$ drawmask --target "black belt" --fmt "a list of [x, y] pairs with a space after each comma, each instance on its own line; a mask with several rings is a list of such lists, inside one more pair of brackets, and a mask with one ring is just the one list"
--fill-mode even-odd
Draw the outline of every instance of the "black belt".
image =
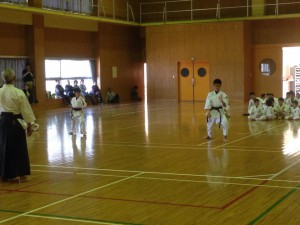
[[1, 112], [1, 117], [5, 118], [18, 119], [23, 119], [22, 115], [20, 114], [14, 114], [11, 112]]
[[[224, 107], [220, 106], [218, 107], [211, 107], [210, 111], [211, 109], [211, 111], [214, 110], [218, 111], [220, 116], [220, 120], [219, 127], [220, 128], [222, 120], [222, 116], [220, 110], [221, 109]], [[207, 118], [207, 123], [208, 121], [208, 116]]]
[[83, 109], [81, 108], [72, 108], [72, 110], [77, 111], [81, 111]]

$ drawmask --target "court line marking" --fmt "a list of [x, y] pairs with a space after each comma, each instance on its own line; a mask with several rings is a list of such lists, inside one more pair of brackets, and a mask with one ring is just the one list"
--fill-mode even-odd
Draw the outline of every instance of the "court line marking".
[[[82, 222], [95, 224], [112, 225], [141, 225], [143, 224], [130, 223], [122, 222], [108, 221], [93, 219], [77, 217], [62, 216], [56, 215], [46, 214], [40, 213], [42, 214], [36, 213], [31, 213], [33, 214], [23, 215], [26, 217], [31, 217], [44, 218], [48, 219], [61, 220], [77, 222]], [[18, 211], [8, 210], [0, 210], [0, 212], [9, 213], [21, 214], [25, 212]]]
[[143, 173], [139, 173], [134, 175], [133, 175], [129, 177], [118, 180], [111, 183], [106, 184], [96, 188], [92, 189], [88, 191], [83, 192], [79, 194], [69, 197], [65, 199], [60, 200], [46, 205], [33, 210], [31, 210], [27, 212], [21, 214], [7, 219], [1, 220], [0, 223], [2, 223], [13, 220], [14, 219], [24, 216], [42, 209], [47, 208], [51, 206], [59, 204], [64, 202], [81, 196], [92, 192], [97, 190], [102, 189], [115, 184], [122, 182], [126, 180], [128, 180], [135, 177], [136, 176], [140, 175]]
[[[260, 180], [260, 179], [251, 177], [257, 177], [264, 176], [273, 175], [275, 174], [258, 175], [240, 176], [234, 177], [236, 176], [216, 176], [199, 174], [195, 174], [175, 173], [160, 172], [150, 171], [144, 171], [124, 170], [104, 169], [97, 168], [93, 168], [75, 167], [60, 166], [50, 165], [52, 166], [46, 165], [30, 165], [33, 167], [37, 167], [54, 168], [80, 170], [102, 171], [116, 172], [131, 173], [135, 173], [152, 174], [167, 175], [182, 176], [201, 177], [210, 177], [223, 178], [242, 179], [256, 180]], [[51, 172], [57, 172], [55, 171], [48, 171]], [[70, 172], [72, 173], [76, 173], [76, 171], [74, 172]], [[261, 180], [265, 180], [266, 179], [262, 179]], [[37, 171], [39, 170], [34, 170]]]
[[[205, 143], [199, 144], [197, 148], [197, 146], [192, 147], [184, 146], [174, 146], [154, 145], [129, 145], [115, 144], [97, 143], [93, 143], [93, 146], [110, 146], [127, 147], [146, 148], [156, 148], [175, 149], [194, 150], [207, 150], [207, 147], [203, 147], [200, 145], [204, 145], [208, 143], [206, 141]], [[281, 153], [280, 150], [282, 149], [274, 150], [265, 150], [262, 146], [262, 150], [258, 150], [248, 149], [247, 148], [243, 149], [242, 150], [240, 146], [229, 146], [231, 147], [226, 147], [226, 150], [230, 151], [243, 152], [264, 152], [277, 153]], [[33, 141], [29, 143], [48, 143], [45, 141]], [[215, 150], [219, 150], [218, 148], [223, 146], [218, 145], [220, 146], [213, 147], [210, 149]], [[214, 141], [218, 141], [216, 140], [212, 140], [211, 142]], [[110, 131], [105, 132], [108, 133], [112, 131]], [[200, 148], [198, 147], [201, 146]]]
[[251, 221], [246, 225], [253, 225], [257, 223], [258, 222], [270, 212], [277, 206], [281, 203], [291, 195], [296, 192], [300, 188], [300, 184], [299, 184], [296, 186], [286, 194], [279, 199], [272, 205], [264, 211]]
[[134, 225], [136, 224], [125, 223], [117, 222], [113, 222], [97, 221], [96, 220], [94, 221], [90, 219], [82, 219], [76, 218], [78, 219], [65, 217], [63, 216], [50, 215], [44, 216], [46, 215], [32, 214], [28, 214], [30, 215], [25, 215], [25, 217], [31, 217], [38, 218], [49, 219], [63, 221], [68, 221], [77, 222], [93, 224], [114, 225]]
[[282, 124], [277, 126], [275, 126], [271, 128], [266, 129], [262, 131], [258, 132], [255, 133], [242, 138], [237, 139], [232, 141], [229, 141], [223, 144], [216, 147], [211, 148], [214, 149], [222, 147], [230, 144], [235, 143], [248, 138], [254, 136], [258, 134], [260, 134], [269, 130], [271, 130], [276, 128], [281, 127], [287, 124], [284, 124], [286, 123]]
[[[132, 178], [132, 179], [136, 179], [155, 180], [167, 181], [180, 182], [201, 183], [210, 183], [219, 184], [234, 185], [241, 186], [260, 187], [273, 188], [290, 189], [294, 187], [289, 186], [269, 185], [252, 184], [246, 183], [229, 182], [219, 181], [221, 182], [215, 181], [199, 180], [181, 179], [165, 178], [153, 177], [149, 177], [137, 176]], [[299, 183], [299, 181], [285, 180], [271, 180], [271, 181], [276, 182]], [[267, 179], [251, 179], [254, 181], [263, 181], [261, 182], [270, 181]], [[4, 189], [5, 188], [0, 188], [0, 190], [5, 191], [20, 191], [18, 189], [14, 190]], [[82, 175], [103, 176], [100, 174], [91, 174], [85, 173]], [[230, 177], [225, 177], [219, 176], [218, 178], [230, 179]], [[114, 177], [118, 177], [120, 176], [110, 175], [105, 175], [108, 176]], [[131, 176], [123, 176], [128, 178]], [[76, 175], [76, 173], [69, 173], [72, 174]], [[238, 179], [244, 179], [242, 178], [236, 178]], [[23, 191], [21, 190], [20, 190], [21, 193]], [[210, 177], [212, 176], [208, 176], [206, 177]], [[216, 178], [215, 176], [212, 177]], [[81, 175], [83, 174], [78, 174]]]
[[[131, 175], [125, 176], [127, 175], [120, 175], [92, 173], [71, 172], [52, 171], [42, 170], [30, 170], [32, 171], [44, 173], [64, 173], [72, 175], [78, 175], [97, 176], [117, 177], [121, 177], [121, 178], [125, 177], [129, 177]], [[202, 175], [192, 175], [195, 177], [203, 177], [210, 178], [208, 177], [215, 178], [233, 179], [250, 180], [259, 181], [263, 181], [267, 179], [268, 178], [258, 178], [261, 177], [270, 177], [270, 175], [264, 175], [250, 176], [240, 177], [222, 176]], [[300, 182], [299, 180], [274, 180], [274, 179], [271, 181], [277, 182], [281, 182], [296, 183]], [[193, 182], [198, 180], [183, 179], [185, 180], [157, 177], [157, 179], [162, 179], [160, 180], [169, 179], [181, 181], [186, 181], [186, 182], [190, 181]], [[154, 177], [143, 177], [140, 176], [135, 178], [142, 178], [146, 179], [151, 178], [156, 178]], [[185, 175], [176, 175], [179, 176], [187, 176]], [[144, 174], [147, 174], [147, 172], [144, 172]]]

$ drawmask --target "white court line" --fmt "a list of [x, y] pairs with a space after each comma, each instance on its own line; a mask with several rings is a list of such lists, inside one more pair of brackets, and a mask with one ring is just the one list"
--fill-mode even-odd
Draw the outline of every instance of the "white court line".
[[20, 217], [25, 216], [29, 214], [33, 213], [42, 209], [44, 209], [57, 204], [62, 203], [66, 201], [71, 200], [73, 199], [89, 193], [105, 188], [118, 183], [131, 179], [144, 173], [139, 173], [134, 175], [133, 175], [129, 177], [124, 178], [102, 186], [92, 189], [70, 197], [54, 202], [49, 204], [27, 212], [23, 213], [20, 214], [1, 221], [0, 222], [1, 223], [5, 223], [5, 222], [13, 220]]
[[268, 180], [272, 180], [276, 177], [280, 175], [288, 170], [292, 167], [296, 165], [298, 162], [299, 164], [300, 159], [297, 160], [293, 163], [283, 169], [277, 173], [271, 176]]
[[[265, 181], [269, 179], [267, 178], [258, 178], [261, 177], [269, 177], [270, 175], [271, 174], [267, 175], [245, 176], [240, 177], [224, 176], [201, 175], [194, 175], [194, 177], [200, 177], [213, 178], [232, 179], [248, 180], [259, 181]], [[142, 177], [139, 176], [134, 178], [143, 179], [151, 179], [170, 180], [176, 181], [195, 182], [204, 182], [202, 181], [187, 179], [182, 180], [182, 179], [165, 178], [157, 177]], [[129, 176], [109, 175], [105, 174], [85, 173], [83, 173], [69, 172], [69, 174], [78, 175], [97, 176], [119, 177], [125, 178], [126, 177], [131, 177]], [[276, 180], [272, 179], [272, 181], [277, 182], [281, 182], [296, 183], [300, 182], [300, 180]], [[48, 173], [62, 173], [59, 171], [55, 171], [37, 170], [32, 170], [32, 171]], [[145, 174], [147, 174], [147, 172], [142, 173]], [[180, 176], [182, 175], [177, 175]]]
[[230, 141], [216, 147], [211, 148], [214, 149], [225, 146], [229, 144], [230, 144], [243, 140], [256, 135], [262, 133], [266, 131], [271, 130], [275, 128], [277, 128], [285, 125], [287, 124], [283, 124], [276, 126], [262, 131], [255, 133], [251, 135], [249, 135], [245, 137], [237, 139], [233, 141]]
[[51, 173], [57, 173], [76, 175], [82, 175], [97, 176], [103, 176], [114, 177], [118, 177], [122, 178], [129, 177], [129, 176], [114, 175], [106, 174], [100, 174], [88, 173], [84, 173], [70, 172], [54, 171], [38, 170], [30, 170], [36, 172]]
[[[141, 171], [121, 170], [100, 169], [94, 168], [86, 168], [74, 167], [54, 166], [33, 165], [32, 165], [31, 166], [43, 167], [50, 168], [75, 169], [88, 170], [103, 171], [120, 172], [136, 173], [149, 174], [168, 175], [181, 176], [200, 177], [206, 177], [221, 178], [236, 179], [255, 180], [265, 180], [267, 179], [254, 178], [257, 177], [266, 176], [270, 176], [270, 174], [269, 174], [267, 175], [262, 175], [242, 176], [237, 176], [239, 177], [233, 176], [215, 176], [209, 175], [193, 174], [189, 174], [171, 173], [161, 172]], [[49, 171], [51, 174], [51, 172], [55, 173], [57, 171]], [[83, 174], [87, 174], [89, 175], [91, 173], [81, 173]], [[41, 172], [44, 170], [35, 170]], [[74, 174], [76, 174], [76, 172], [71, 172]], [[126, 177], [130, 177], [128, 176], [123, 176]], [[275, 174], [271, 174], [272, 175], [274, 175]], [[113, 176], [115, 175], [110, 175]]]
[[[159, 178], [141, 177], [134, 177], [134, 179], [143, 179], [158, 180], [170, 181], [179, 182], [183, 182], [200, 183], [206, 183], [211, 184], [209, 183], [220, 184], [233, 185], [242, 186], [259, 187], [274, 188], [291, 189], [295, 189], [295, 186], [288, 187], [288, 186], [269, 185], [259, 184], [255, 184], [239, 183], [229, 182], [219, 181], [221, 182], [213, 181], [202, 181], [178, 179], [171, 179]], [[300, 189], [300, 187], [296, 187], [296, 189]], [[295, 181], [295, 183], [299, 182], [300, 181]], [[261, 179], [264, 181], [267, 179]]]

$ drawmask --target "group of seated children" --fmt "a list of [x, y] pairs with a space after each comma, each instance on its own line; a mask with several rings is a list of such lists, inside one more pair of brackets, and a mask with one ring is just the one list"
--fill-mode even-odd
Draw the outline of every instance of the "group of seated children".
[[290, 91], [286, 94], [286, 98], [276, 98], [271, 94], [262, 94], [260, 98], [256, 97], [254, 92], [249, 93], [250, 97], [248, 108], [248, 120], [272, 120], [277, 119], [282, 120], [280, 119], [293, 120], [300, 120], [300, 110], [299, 106], [300, 98], [296, 97], [294, 91]]
[[[78, 80], [74, 80], [74, 84], [73, 86], [71, 85], [69, 80], [67, 80], [67, 85], [66, 83], [65, 88], [63, 88], [60, 82], [60, 80], [56, 80], [55, 93], [56, 98], [59, 98], [64, 100], [66, 104], [67, 105], [71, 105], [71, 100], [75, 95], [75, 89], [80, 89], [81, 93], [81, 97], [82, 96], [87, 99], [93, 104], [99, 104], [103, 103], [103, 99], [101, 95], [101, 92], [99, 88], [96, 83], [97, 82], [94, 82], [90, 92], [87, 92], [87, 89], [84, 83], [84, 82], [83, 78], [78, 86]], [[112, 88], [109, 88], [106, 94], [106, 103], [120, 103], [120, 98], [118, 94], [114, 92]], [[139, 88], [136, 86], [134, 86], [130, 93], [131, 95], [131, 99], [134, 101], [141, 101], [142, 99], [138, 94], [137, 89]]]

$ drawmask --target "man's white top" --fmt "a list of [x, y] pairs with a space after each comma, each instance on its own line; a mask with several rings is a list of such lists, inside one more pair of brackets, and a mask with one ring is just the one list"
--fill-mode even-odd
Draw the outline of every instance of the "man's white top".
[[[214, 90], [213, 92], [209, 92], [207, 97], [206, 99], [205, 108], [203, 109], [210, 109], [213, 107], [222, 107], [220, 110], [221, 114], [225, 115], [224, 114], [224, 111], [222, 103], [220, 99], [222, 96], [223, 101], [226, 105], [225, 107], [229, 105], [229, 100], [227, 94], [221, 91], [220, 90], [217, 94]], [[211, 110], [211, 117], [213, 118], [217, 118], [221, 116], [217, 110]]]
[[17, 88], [12, 84], [4, 84], [4, 85], [0, 90], [0, 113], [3, 112], [10, 112], [16, 115], [21, 114], [24, 120], [28, 123], [34, 122], [36, 119], [33, 112], [28, 100], [24, 92], [21, 90]]

